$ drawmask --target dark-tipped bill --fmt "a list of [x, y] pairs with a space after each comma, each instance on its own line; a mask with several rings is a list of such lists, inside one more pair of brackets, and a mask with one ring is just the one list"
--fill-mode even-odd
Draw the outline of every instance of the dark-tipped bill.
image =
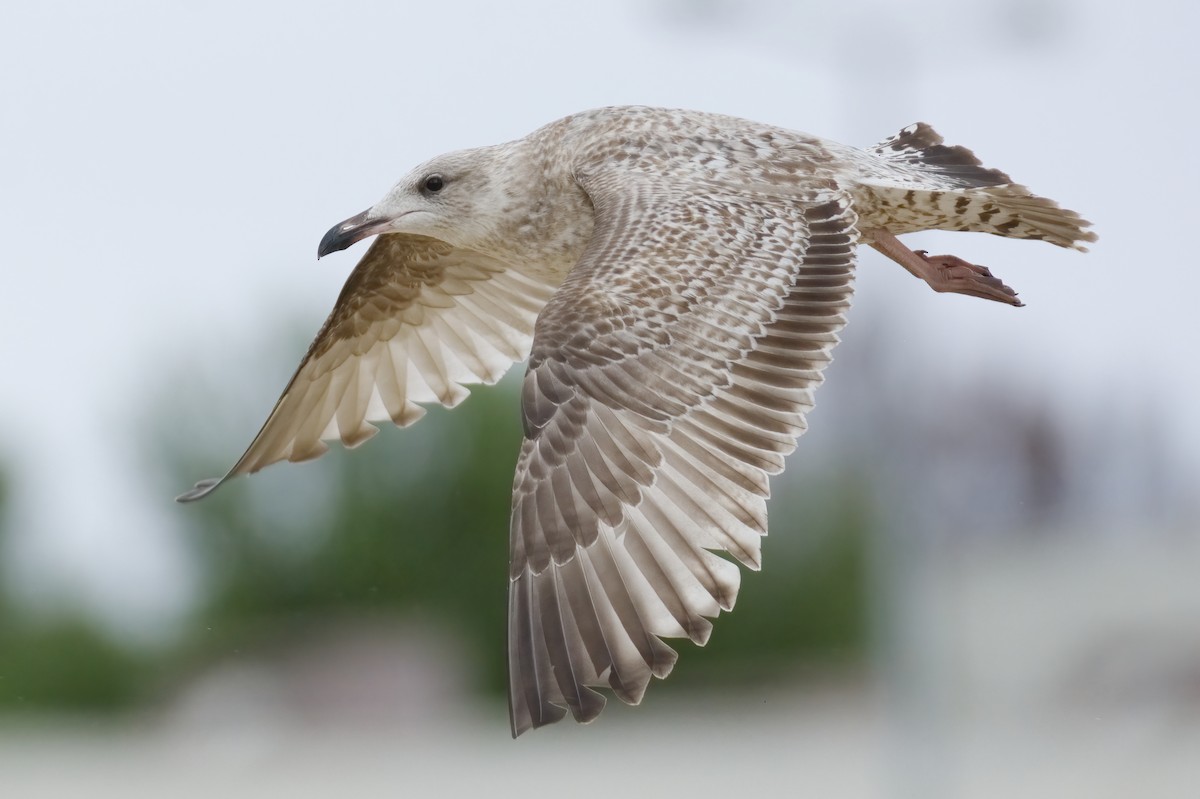
[[368, 219], [368, 210], [347, 219], [331, 228], [322, 238], [318, 247], [318, 259], [330, 253], [343, 250], [363, 239], [384, 231], [391, 221], [387, 219]]

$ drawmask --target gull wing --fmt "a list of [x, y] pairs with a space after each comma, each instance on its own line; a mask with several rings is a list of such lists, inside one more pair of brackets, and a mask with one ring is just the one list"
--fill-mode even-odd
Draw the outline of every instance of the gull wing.
[[535, 318], [555, 288], [518, 273], [498, 260], [430, 238], [403, 234], [384, 234], [375, 241], [349, 277], [331, 313], [259, 433], [232, 469], [223, 478], [204, 480], [178, 498], [181, 502], [199, 499], [234, 475], [251, 473], [280, 460], [306, 461], [327, 452], [326, 440], [339, 440], [347, 447], [357, 447], [379, 431], [372, 423], [389, 421], [406, 427], [424, 416], [423, 402], [453, 407], [467, 397], [466, 383], [495, 383], [513, 363], [528, 356]]
[[516, 471], [510, 530], [509, 664], [511, 725], [514, 736], [571, 714], [579, 721], [591, 721], [605, 704], [595, 687], [608, 687], [625, 703], [638, 704], [652, 676], [665, 677], [678, 655], [660, 637], [685, 637], [703, 645], [712, 629], [709, 619], [733, 607], [741, 579], [737, 566], [713, 552], [726, 551], [748, 568], [760, 567], [760, 538], [767, 530], [768, 475], [779, 473], [805, 423], [852, 295], [856, 219], [848, 197], [832, 186], [815, 190], [806, 198], [705, 183], [670, 182], [628, 171], [578, 178], [596, 206], [596, 228], [588, 249], [539, 317], [521, 398], [525, 435]]

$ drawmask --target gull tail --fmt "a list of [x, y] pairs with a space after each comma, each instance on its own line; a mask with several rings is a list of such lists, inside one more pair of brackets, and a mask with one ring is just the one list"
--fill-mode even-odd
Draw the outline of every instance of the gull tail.
[[[936, 223], [914, 225], [912, 229], [938, 229], [983, 232], [1010, 238], [1043, 240], [1059, 246], [1086, 251], [1082, 243], [1097, 241], [1096, 233], [1088, 229], [1092, 224], [1073, 211], [1062, 208], [1054, 201], [1034, 194], [1001, 171], [985, 167], [969, 149], [961, 146], [946, 146], [942, 136], [926, 123], [915, 123], [870, 149], [874, 154], [897, 165], [906, 177], [881, 192], [885, 202], [923, 206], [921, 216]], [[914, 178], [923, 182], [921, 188], [907, 192]]]

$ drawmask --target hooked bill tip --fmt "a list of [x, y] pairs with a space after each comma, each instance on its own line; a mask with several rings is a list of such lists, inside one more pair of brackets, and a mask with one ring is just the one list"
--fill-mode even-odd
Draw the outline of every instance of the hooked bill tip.
[[387, 220], [381, 219], [368, 219], [368, 211], [364, 211], [332, 227], [322, 238], [319, 244], [317, 253], [318, 259], [328, 254], [346, 249], [358, 241], [380, 232], [387, 224]]

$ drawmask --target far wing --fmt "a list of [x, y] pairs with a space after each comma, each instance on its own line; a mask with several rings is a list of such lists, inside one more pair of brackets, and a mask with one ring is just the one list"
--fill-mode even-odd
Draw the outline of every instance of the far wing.
[[256, 438], [225, 478], [204, 480], [177, 499], [188, 502], [205, 496], [230, 477], [253, 472], [280, 460], [305, 461], [327, 452], [326, 440], [339, 440], [347, 447], [359, 446], [378, 431], [371, 422], [390, 421], [403, 427], [412, 424], [426, 413], [420, 404], [436, 402], [451, 408], [468, 396], [463, 384], [496, 382], [513, 363], [528, 356], [535, 318], [555, 288], [519, 274], [500, 261], [430, 238], [399, 234], [380, 235], [350, 275], [333, 310]]
[[510, 539], [509, 659], [511, 724], [514, 735], [572, 714], [579, 722], [594, 719], [605, 703], [593, 687], [609, 687], [627, 704], [639, 702], [651, 678], [669, 674], [677, 655], [660, 637], [686, 637], [703, 645], [712, 629], [709, 619], [732, 607], [740, 584], [738, 567], [710, 551], [727, 551], [749, 568], [759, 568], [760, 536], [767, 532], [768, 475], [780, 472], [801, 433], [852, 293], [855, 216], [846, 197], [832, 189], [806, 198], [782, 197], [750, 187], [670, 186], [645, 175], [623, 174], [580, 180], [596, 207], [596, 229], [588, 250], [539, 318], [522, 400], [526, 434], [515, 477]]

